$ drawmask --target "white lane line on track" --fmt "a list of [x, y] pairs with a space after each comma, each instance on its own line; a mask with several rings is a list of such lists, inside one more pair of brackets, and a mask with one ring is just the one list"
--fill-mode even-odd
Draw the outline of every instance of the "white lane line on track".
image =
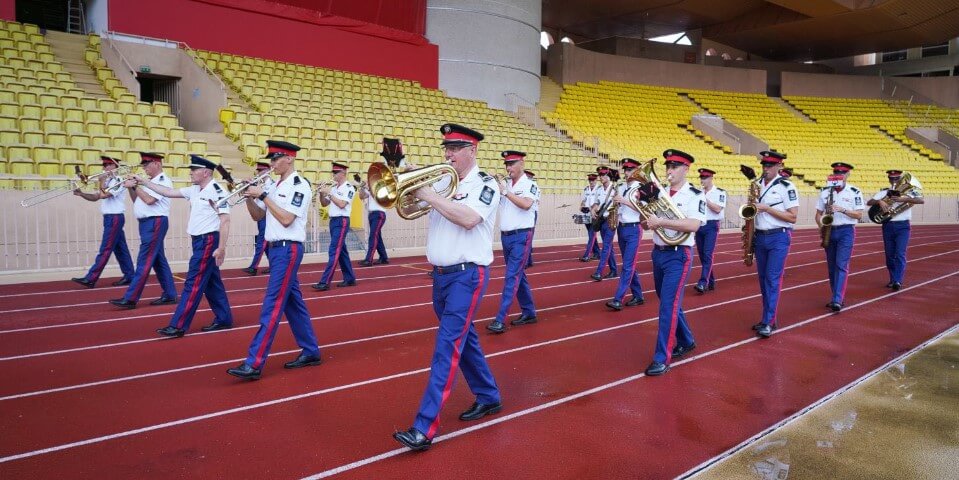
[[[644, 373], [633, 375], [543, 404], [523, 410], [446, 434], [438, 436], [432, 440], [434, 444], [522, 417], [590, 395], [622, 385], [645, 377]], [[304, 480], [315, 480], [328, 477], [364, 466], [408, 452], [408, 448], [399, 448], [315, 474], [304, 478]], [[751, 337], [674, 363], [670, 366], [673, 368], [717, 354], [752, 342], [759, 341], [759, 337]], [[903, 289], [898, 292], [888, 293], [872, 299], [847, 306], [844, 311], [854, 309], [897, 294], [909, 290], [921, 287], [944, 279], [959, 274], [959, 272], [954, 272]], [[826, 313], [777, 330], [774, 334], [779, 335], [793, 329], [835, 315], [832, 313]], [[954, 326], [949, 330], [955, 330], [958, 326]], [[892, 363], [888, 363], [882, 367], [884, 368]]]
[[[0, 362], [22, 359], [109, 348], [158, 341], [175, 341], [176, 339], [160, 337], [147, 338], [127, 341], [57, 350], [24, 354], [6, 357], [0, 357]], [[395, 305], [387, 308], [347, 312], [316, 317], [312, 317], [310, 321], [315, 321], [359, 314], [375, 313], [419, 306], [430, 305], [431, 301], [408, 305]], [[259, 324], [236, 327], [232, 329], [210, 332], [198, 332], [190, 335], [208, 335], [225, 334], [242, 330], [259, 328]], [[594, 283], [593, 281], [585, 281], [566, 284], [538, 287], [534, 291]], [[802, 264], [786, 265], [787, 270], [826, 263], [824, 260]], [[754, 276], [754, 272], [727, 277], [724, 280]], [[870, 251], [852, 255], [852, 258], [873, 255], [877, 252]], [[953, 242], [949, 241], [941, 241], [914, 245], [916, 247]], [[856, 275], [881, 269], [886, 267], [876, 267], [863, 271], [849, 274]], [[499, 296], [502, 292], [488, 293], [484, 298]], [[603, 298], [569, 305], [573, 306], [585, 303], [601, 301]], [[47, 327], [31, 327], [31, 329], [40, 329], [57, 328], [53, 326]], [[652, 293], [654, 289], [644, 290], [644, 295]], [[493, 317], [476, 320], [476, 322], [486, 321]], [[358, 339], [349, 342], [357, 343], [366, 340]], [[817, 250], [811, 250], [793, 253], [803, 253], [812, 252]], [[552, 308], [540, 308], [539, 311], [547, 311]], [[688, 286], [695, 285], [694, 281], [685, 285]], [[652, 275], [649, 271], [642, 275]], [[399, 290], [384, 290], [384, 292]], [[279, 323], [286, 324], [286, 320]]]
[[[3, 463], [135, 435], [142, 433], [158, 430], [265, 407], [405, 377], [430, 371], [428, 367], [286, 397], [149, 426], [8, 456], [0, 458], [0, 463]], [[470, 427], [437, 437], [435, 443], [523, 416], [628, 382], [641, 378], [646, 375], [640, 374], [629, 377], [550, 402]], [[489, 354], [487, 358], [500, 356], [630, 327], [658, 320], [654, 317], [649, 319], [614, 326], [557, 339], [550, 340]], [[848, 306], [843, 310], [848, 311], [895, 295], [902, 294], [916, 288], [959, 274], [958, 271], [908, 287]], [[671, 365], [675, 367], [757, 340], [754, 336], [677, 362]], [[836, 315], [830, 312], [779, 329], [773, 334], [781, 334], [812, 322]], [[362, 466], [372, 462], [367, 459], [334, 469], [337, 473]], [[745, 299], [733, 299], [728, 301], [692, 309], [688, 312], [704, 310]], [[384, 459], [406, 451], [406, 449], [399, 449], [371, 458]], [[938, 257], [959, 251], [958, 249], [924, 258]], [[827, 280], [806, 283], [804, 286], [821, 283]], [[311, 478], [324, 478], [323, 472]], [[755, 295], [747, 298], [752, 298], [760, 296]]]

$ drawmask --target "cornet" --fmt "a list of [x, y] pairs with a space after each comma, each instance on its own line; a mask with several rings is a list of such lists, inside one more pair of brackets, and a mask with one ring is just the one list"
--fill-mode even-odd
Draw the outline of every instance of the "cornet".
[[234, 189], [229, 195], [216, 204], [216, 209], [224, 208], [228, 203], [231, 207], [245, 201], [246, 197], [242, 195], [245, 190], [251, 186], [262, 184], [273, 172], [272, 166], [270, 169], [248, 181], [245, 180], [238, 183]]

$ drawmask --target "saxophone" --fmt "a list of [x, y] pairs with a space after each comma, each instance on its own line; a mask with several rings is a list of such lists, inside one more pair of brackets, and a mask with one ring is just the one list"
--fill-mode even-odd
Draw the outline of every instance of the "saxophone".
[[756, 206], [761, 191], [760, 182], [762, 177], [758, 177], [753, 169], [745, 165], [741, 165], [741, 171], [750, 181], [746, 203], [741, 206], [739, 210], [739, 215], [744, 221], [742, 229], [742, 239], [743, 261], [746, 266], [751, 266], [754, 259], [755, 248], [753, 244], [755, 232], [755, 218], [758, 213]]
[[[618, 226], [618, 211], [620, 204], [614, 201], [612, 206], [609, 210], [607, 221], [608, 225], [611, 229], [615, 231]], [[619, 186], [624, 182], [618, 182], [614, 187], [614, 191], [613, 196], [617, 195]]]
[[[665, 219], [683, 219], [687, 217], [672, 202], [668, 195], [662, 195], [663, 184], [656, 175], [654, 169], [655, 157], [645, 162], [632, 172], [626, 181], [638, 181], [640, 186], [629, 190], [626, 196], [635, 209], [647, 218], [654, 216]], [[661, 227], [654, 231], [667, 245], [674, 246], [681, 244], [689, 237], [690, 232], [667, 232], [665, 228]], [[642, 187], [651, 185], [660, 194], [648, 200], [640, 199], [636, 194]]]
[[824, 209], [828, 212], [821, 216], [820, 221], [821, 225], [820, 230], [822, 248], [826, 248], [829, 246], [831, 234], [831, 230], [834, 219], [831, 210], [834, 203], [834, 187], [830, 186], [829, 196]]

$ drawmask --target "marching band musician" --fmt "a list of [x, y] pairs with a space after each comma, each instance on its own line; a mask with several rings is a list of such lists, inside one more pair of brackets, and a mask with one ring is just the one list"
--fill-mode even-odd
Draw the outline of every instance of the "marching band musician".
[[[257, 233], [254, 238], [254, 254], [249, 267], [242, 270], [251, 276], [258, 275], [258, 266], [267, 247], [267, 242], [265, 238], [266, 217], [264, 216], [257, 221]], [[255, 167], [256, 175], [259, 176], [266, 173], [270, 168], [270, 163], [262, 161], [257, 161]], [[249, 210], [253, 216], [254, 208], [261, 210], [266, 210], [263, 202], [253, 197], [252, 202], [246, 202]], [[268, 175], [263, 182], [262, 187], [265, 191], [269, 191], [275, 183]], [[272, 141], [267, 141], [268, 145]], [[269, 272], [267, 268], [265, 273]]]
[[[838, 313], [843, 307], [851, 257], [855, 236], [854, 226], [863, 215], [865, 207], [862, 192], [856, 187], [847, 182], [853, 166], [843, 162], [836, 162], [831, 165], [834, 174], [842, 177], [841, 184], [835, 187], [829, 186], [820, 193], [816, 208], [815, 220], [818, 226], [822, 227], [822, 216], [826, 214], [834, 214], [829, 243], [825, 248], [832, 297], [826, 307]], [[827, 204], [832, 194], [832, 202], [831, 209]]]
[[350, 230], [350, 219], [351, 207], [355, 192], [355, 187], [347, 181], [348, 165], [338, 162], [332, 162], [333, 185], [324, 185], [319, 190], [321, 205], [329, 208], [330, 233], [331, 237], [329, 248], [329, 260], [319, 282], [311, 286], [318, 291], [329, 291], [329, 283], [338, 263], [343, 272], [344, 280], [336, 285], [339, 287], [356, 286], [356, 281], [346, 244], [346, 238]]
[[499, 334], [507, 331], [504, 322], [515, 297], [519, 302], [522, 314], [510, 322], [514, 326], [537, 323], [536, 310], [533, 300], [532, 293], [525, 271], [532, 244], [533, 230], [535, 223], [535, 206], [539, 200], [539, 191], [535, 183], [524, 172], [525, 157], [527, 153], [511, 150], [500, 152], [509, 176], [499, 181], [499, 190], [502, 196], [499, 207], [500, 213], [499, 224], [506, 267], [505, 277], [500, 307], [496, 317], [486, 328], [493, 333]]
[[[906, 261], [906, 251], [910, 237], [911, 229], [911, 209], [907, 209], [892, 217], [889, 221], [882, 224], [882, 229], [886, 266], [890, 276], [890, 280], [886, 287], [896, 291], [901, 289], [905, 271]], [[893, 203], [924, 204], [923, 198], [900, 195], [898, 191], [893, 188], [901, 178], [904, 171], [898, 170], [887, 170], [886, 173], [891, 186], [881, 190], [867, 202], [867, 206], [880, 205], [883, 212], [889, 211]]]
[[[589, 277], [596, 281], [600, 281], [604, 278], [613, 278], [617, 277], [617, 265], [615, 252], [612, 241], [616, 231], [611, 228], [608, 221], [604, 220], [600, 226], [600, 236], [602, 240], [602, 248], [598, 266], [595, 272]], [[604, 206], [603, 204], [615, 194], [614, 190], [615, 186], [611, 179], [612, 173], [608, 167], [597, 167], [597, 172], [599, 176], [601, 192], [594, 196], [594, 203], [592, 208], [593, 218], [599, 218], [609, 213], [609, 209], [613, 204], [606, 205], [606, 211], [600, 211]], [[609, 273], [603, 277], [602, 272], [607, 264], [610, 269]]]
[[[103, 233], [98, 253], [93, 264], [85, 276], [70, 279], [73, 281], [88, 288], [94, 288], [111, 255], [115, 255], [122, 273], [122, 278], [111, 285], [116, 286], [122, 286], [129, 285], [135, 271], [126, 241], [123, 228], [125, 223], [125, 202], [122, 188], [115, 187], [124, 180], [114, 176], [101, 178], [98, 192], [85, 193], [79, 189], [74, 190], [73, 194], [91, 202], [102, 201], [100, 208], [103, 219]], [[119, 166], [120, 160], [104, 155], [100, 157], [104, 169], [107, 173], [116, 170]]]
[[[613, 200], [619, 204], [617, 232], [618, 242], [623, 262], [622, 272], [613, 299], [605, 303], [607, 307], [617, 311], [622, 310], [623, 305], [622, 301], [628, 287], [633, 297], [625, 303], [626, 307], [645, 304], [642, 287], [636, 267], [640, 242], [642, 238], [642, 231], [640, 227], [640, 215], [629, 200], [624, 195], [626, 191], [638, 185], [638, 181], [631, 181], [620, 186]], [[621, 161], [623, 172], [623, 176], [627, 178], [640, 165], [635, 159], [625, 158]]]
[[[532, 235], [535, 236], [535, 228], [538, 221], [538, 215], [539, 203], [537, 200], [534, 204], [532, 208], [534, 211], [534, 225]], [[533, 266], [533, 251], [532, 240], [531, 243], [530, 250], [525, 268], [529, 268]], [[531, 180], [538, 190], [538, 185], [536, 181], [534, 172], [528, 170], [524, 170], [524, 174]]]
[[[666, 373], [673, 358], [679, 358], [695, 348], [695, 341], [682, 309], [685, 282], [692, 266], [692, 247], [695, 242], [694, 234], [706, 221], [706, 200], [701, 192], [686, 181], [686, 174], [694, 160], [693, 156], [681, 151], [671, 149], [663, 152], [670, 192], [658, 192], [659, 196], [669, 194], [672, 202], [686, 217], [681, 219], [665, 219], [654, 216], [644, 219], [650, 231], [662, 227], [668, 231], [686, 232], [690, 234], [681, 244], [673, 246], [667, 245], [659, 235], [654, 233], [652, 258], [655, 289], [660, 300], [658, 336], [653, 360], [644, 373], [649, 376], [657, 376]], [[652, 193], [647, 191], [640, 195]]]
[[444, 138], [442, 144], [446, 160], [456, 171], [460, 181], [454, 194], [449, 200], [431, 188], [421, 188], [416, 191], [417, 198], [433, 207], [428, 216], [427, 258], [433, 266], [433, 304], [439, 323], [428, 383], [414, 425], [408, 430], [394, 433], [393, 438], [412, 450], [427, 450], [439, 427], [439, 413], [450, 393], [458, 367], [476, 398], [475, 403], [458, 417], [463, 421], [477, 420], [487, 415], [498, 413], [502, 408], [500, 393], [481, 348], [473, 321], [489, 281], [489, 264], [493, 261], [492, 232], [495, 214], [501, 200], [497, 183], [493, 177], [480, 171], [476, 159], [478, 144], [484, 136], [471, 129], [456, 124], [445, 124], [441, 128]]
[[141, 185], [167, 198], [184, 198], [190, 202], [190, 216], [186, 232], [192, 237], [193, 252], [189, 262], [189, 267], [180, 300], [168, 326], [157, 330], [158, 335], [170, 337], [182, 337], [189, 328], [199, 304], [201, 297], [205, 296], [214, 314], [214, 322], [201, 328], [202, 332], [233, 328], [233, 318], [219, 268], [224, 260], [230, 227], [230, 205], [218, 205], [229, 193], [212, 178], [216, 164], [198, 155], [190, 154], [190, 178], [193, 186], [177, 189], [163, 186], [141, 176], [134, 177], [136, 185]]
[[[164, 240], [169, 228], [170, 199], [146, 188], [138, 188], [135, 179], [130, 178], [124, 182], [134, 203], [134, 213], [138, 221], [140, 244], [136, 269], [131, 283], [122, 298], [109, 300], [111, 304], [123, 308], [134, 309], [141, 296], [152, 267], [162, 290], [161, 297], [150, 302], [151, 305], [164, 305], [177, 303], [177, 294], [171, 269], [165, 256]], [[163, 173], [163, 155], [151, 152], [141, 152], [141, 166], [152, 182], [172, 189], [172, 180]]]
[[695, 241], [701, 264], [701, 276], [694, 289], [701, 294], [708, 290], [715, 290], [715, 275], [713, 269], [714, 252], [722, 219], [723, 220], [727, 194], [725, 190], [714, 185], [713, 180], [716, 171], [701, 167], [698, 171], [700, 180], [706, 200], [706, 224], [698, 229], [695, 236]]
[[792, 229], [798, 217], [799, 201], [796, 187], [779, 174], [787, 155], [774, 151], [764, 151], [759, 153], [762, 172], [760, 183], [760, 195], [756, 203], [755, 232], [753, 243], [763, 306], [761, 321], [752, 327], [761, 338], [768, 338], [777, 327], [777, 311], [786, 259], [791, 242]]
[[[299, 146], [283, 141], [267, 140], [268, 152], [265, 158], [269, 160], [279, 178], [278, 182], [270, 186], [250, 186], [242, 193], [247, 199], [247, 207], [253, 219], [266, 221], [265, 240], [268, 244], [267, 253], [271, 268], [260, 314], [260, 326], [250, 345], [247, 359], [239, 366], [227, 370], [228, 374], [244, 379], [255, 380], [259, 378], [279, 326], [281, 316], [285, 315], [298, 346], [303, 349], [297, 358], [284, 364], [284, 368], [291, 369], [322, 364], [319, 346], [312, 326], [310, 314], [303, 299], [297, 275], [304, 253], [303, 243], [306, 237], [306, 225], [313, 195], [310, 183], [295, 170], [294, 163]], [[259, 202], [248, 201], [255, 199]]]
[[[368, 185], [364, 183], [359, 191], [359, 196], [367, 208], [369, 227], [368, 247], [365, 259], [360, 262], [360, 266], [372, 266], [374, 252], [380, 257], [376, 264], [389, 264], [387, 252], [383, 239], [382, 231], [386, 218], [386, 210], [372, 196]], [[382, 151], [379, 155], [383, 157], [387, 165], [394, 165], [398, 166], [405, 156], [402, 149], [402, 145], [399, 140], [384, 138]]]
[[[584, 189], [582, 195], [581, 208], [581, 212], [585, 214], [591, 212], [593, 206], [596, 202], [597, 195], [602, 191], [601, 187], [597, 182], [598, 175], [594, 173], [587, 174], [588, 184]], [[600, 249], [596, 240], [596, 232], [592, 228], [591, 222], [587, 222], [585, 226], [587, 231], [588, 238], [584, 255], [579, 259], [583, 262], [587, 262], [591, 259], [598, 259], [600, 254]]]

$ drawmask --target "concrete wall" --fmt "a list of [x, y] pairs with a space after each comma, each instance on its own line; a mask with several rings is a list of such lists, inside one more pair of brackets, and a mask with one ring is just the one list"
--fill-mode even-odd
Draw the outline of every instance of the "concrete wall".
[[85, 13], [88, 33], [92, 33], [101, 34], [108, 30], [108, 8], [109, 0], [87, 0]]
[[551, 46], [548, 52], [548, 76], [560, 84], [570, 84], [578, 82], [594, 83], [602, 80], [687, 88], [744, 92], [749, 93], [766, 93], [766, 72], [760, 70], [717, 67], [627, 57], [597, 53], [564, 43], [558, 43]]
[[904, 77], [898, 77], [887, 80], [900, 84], [940, 105], [948, 108], [959, 109], [959, 76], [951, 77], [928, 77], [924, 78]]
[[534, 103], [540, 98], [540, 54], [541, 3], [537, 0], [509, 0], [505, 1], [479, 0], [429, 0], [427, 8], [427, 38], [439, 46], [439, 88], [454, 97], [484, 101], [494, 108], [505, 109], [509, 106], [505, 95], [512, 93]]
[[600, 53], [624, 56], [685, 63], [700, 63], [700, 52], [698, 47], [694, 45], [689, 46], [685, 45], [663, 43], [640, 39], [621, 37], [612, 37], [610, 38], [588, 42], [583, 42], [576, 44], [580, 48]]
[[873, 76], [837, 75], [789, 72], [782, 72], [782, 96], [810, 96], [856, 98], [882, 98], [882, 78]]
[[768, 144], [764, 142], [747, 131], [728, 121], [719, 116], [711, 115], [695, 115], [692, 119], [692, 124], [700, 130], [719, 140], [725, 145], [732, 147], [735, 153], [739, 154], [754, 155], [769, 148]]

